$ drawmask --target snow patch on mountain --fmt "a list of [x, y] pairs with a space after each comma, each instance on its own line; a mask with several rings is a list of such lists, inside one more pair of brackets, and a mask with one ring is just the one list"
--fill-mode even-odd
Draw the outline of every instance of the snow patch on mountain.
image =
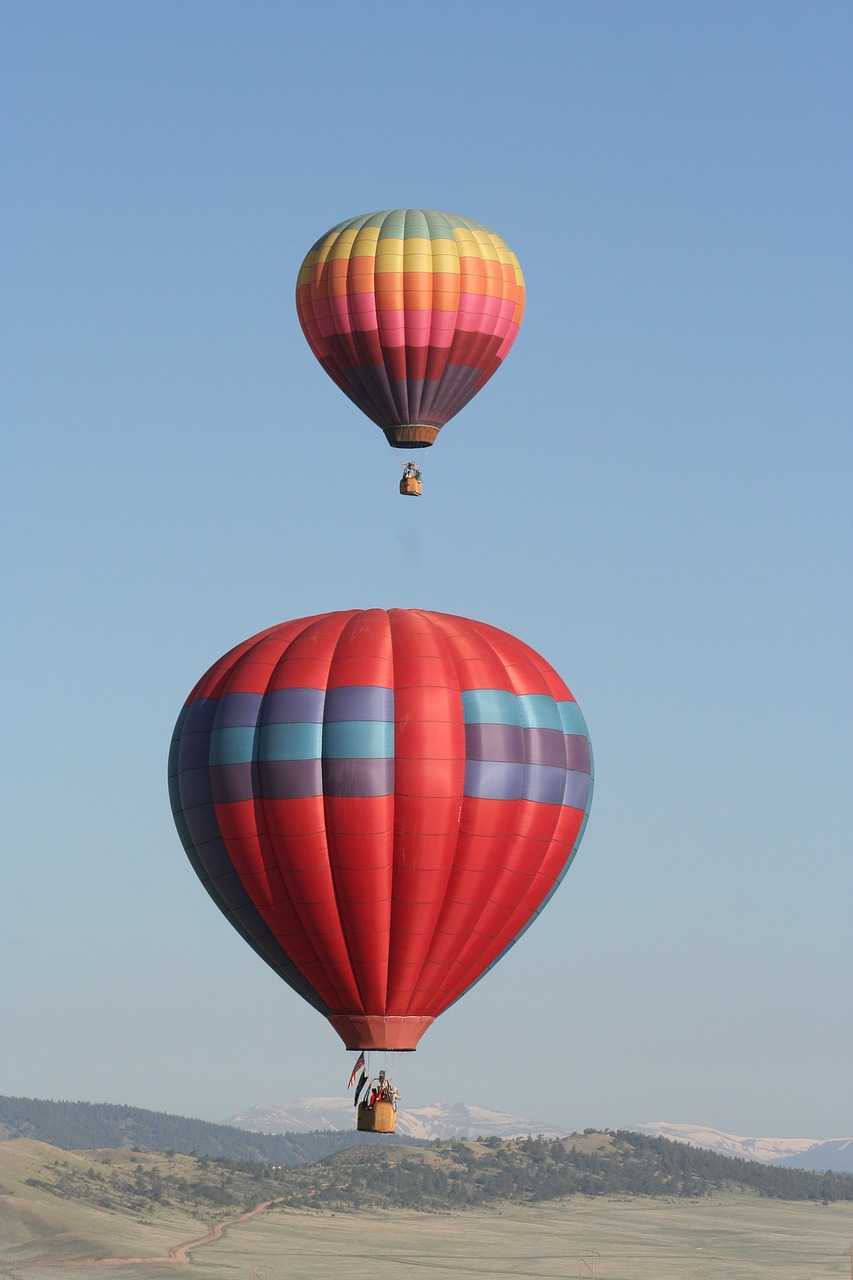
[[[404, 1136], [430, 1140], [493, 1136], [511, 1138], [540, 1134], [546, 1137], [566, 1137], [571, 1132], [562, 1127], [461, 1102], [453, 1104], [436, 1102], [430, 1105], [412, 1108], [401, 1105], [397, 1117], [397, 1132]], [[355, 1128], [355, 1112], [351, 1099], [330, 1097], [302, 1098], [282, 1105], [260, 1104], [243, 1111], [223, 1122], [229, 1125], [254, 1132], [270, 1134], [297, 1133], [328, 1129], [343, 1130]]]
[[[728, 1156], [810, 1170], [853, 1173], [853, 1138], [831, 1139], [790, 1138], [760, 1138], [729, 1134], [706, 1126], [665, 1122], [650, 1122], [629, 1127], [636, 1132], [683, 1142]], [[572, 1131], [553, 1124], [460, 1102], [452, 1104], [438, 1102], [424, 1106], [408, 1107], [401, 1103], [397, 1119], [397, 1134], [417, 1139], [442, 1140], [495, 1136], [508, 1139], [540, 1134], [548, 1138], [568, 1137]], [[355, 1129], [355, 1113], [351, 1097], [310, 1097], [279, 1105], [261, 1104], [247, 1109], [223, 1122], [228, 1125], [263, 1134], [303, 1133], [321, 1130], [346, 1130]]]
[[759, 1138], [728, 1134], [705, 1126], [664, 1122], [651, 1122], [632, 1126], [634, 1131], [652, 1136], [659, 1136], [716, 1152], [724, 1155], [752, 1160], [767, 1164], [783, 1164], [796, 1168], [842, 1172], [853, 1172], [853, 1139]]

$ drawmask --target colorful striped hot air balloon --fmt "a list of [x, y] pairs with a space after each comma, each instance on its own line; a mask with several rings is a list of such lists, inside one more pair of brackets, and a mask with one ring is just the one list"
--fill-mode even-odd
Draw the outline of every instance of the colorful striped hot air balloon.
[[280, 624], [242, 643], [213, 666], [189, 696], [174, 731], [169, 770], [173, 814], [189, 859], [217, 906], [266, 962], [332, 1024], [349, 1049], [412, 1050], [425, 1030], [499, 959], [536, 917], [560, 883], [581, 840], [593, 788], [590, 746], [584, 719], [569, 689], [549, 664], [520, 640], [489, 625], [416, 608], [336, 612]]
[[525, 287], [518, 259], [499, 236], [484, 225], [458, 215], [429, 210], [401, 209], [366, 214], [340, 223], [321, 237], [309, 251], [299, 272], [296, 295], [299, 320], [313, 352], [327, 373], [356, 405], [382, 429], [392, 447], [410, 449], [431, 446], [441, 428], [474, 396], [499, 367], [518, 333], [524, 311]]

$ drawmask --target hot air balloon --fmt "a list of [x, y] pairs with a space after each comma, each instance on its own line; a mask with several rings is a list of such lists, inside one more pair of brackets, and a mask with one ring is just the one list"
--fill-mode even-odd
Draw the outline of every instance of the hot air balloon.
[[[525, 298], [524, 280], [516, 256], [497, 234], [482, 224], [454, 214], [418, 209], [398, 209], [365, 214], [336, 225], [316, 242], [305, 257], [297, 279], [296, 301], [299, 320], [311, 349], [327, 373], [368, 418], [380, 426], [392, 448], [419, 449], [432, 445], [441, 429], [493, 375], [511, 347], [522, 321]], [[420, 494], [420, 476], [404, 475], [401, 493]]]
[[170, 754], [170, 793], [174, 818], [189, 860], [216, 905], [257, 953], [331, 1024], [349, 1050], [413, 1050], [426, 1029], [508, 950], [540, 912], [563, 878], [582, 837], [592, 791], [591, 745], [578, 703], [550, 665], [522, 641], [488, 624], [415, 608], [334, 612], [282, 623], [240, 644], [212, 666], [193, 689], [177, 721]]

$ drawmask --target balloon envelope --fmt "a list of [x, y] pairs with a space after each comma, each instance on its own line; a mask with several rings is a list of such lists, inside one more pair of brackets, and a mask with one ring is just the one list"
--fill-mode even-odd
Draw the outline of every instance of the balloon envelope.
[[299, 319], [312, 351], [328, 374], [359, 408], [383, 429], [391, 446], [410, 449], [432, 445], [439, 431], [494, 374], [514, 341], [523, 317], [526, 288], [517, 258], [498, 235], [483, 225], [458, 215], [429, 210], [399, 209], [362, 215], [338, 224], [317, 241], [304, 260], [297, 279], [296, 301]]
[[346, 610], [288, 622], [262, 632], [222, 657], [197, 684], [177, 721], [170, 758], [170, 792], [175, 821], [193, 867], [225, 916], [283, 979], [329, 1020], [349, 1049], [413, 1049], [430, 1023], [491, 967], [536, 917], [561, 880], [581, 839], [592, 790], [591, 752], [584, 719], [570, 691], [550, 665], [524, 643], [486, 624], [428, 610]]

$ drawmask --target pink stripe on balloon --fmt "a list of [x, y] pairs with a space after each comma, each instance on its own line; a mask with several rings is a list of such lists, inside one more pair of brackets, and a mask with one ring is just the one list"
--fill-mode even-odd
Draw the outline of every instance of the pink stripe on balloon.
[[328, 318], [330, 311], [329, 298], [319, 298], [314, 301], [313, 306], [314, 316], [315, 320], [320, 320]]
[[330, 299], [330, 312], [336, 327], [336, 331], [342, 334], [348, 334], [352, 332], [353, 324], [348, 299], [344, 296], [338, 296]]
[[405, 345], [405, 312], [401, 310], [378, 312], [379, 330], [382, 336], [383, 344], [387, 343], [391, 345]]
[[493, 319], [499, 318], [504, 299], [492, 296], [488, 296], [483, 299], [483, 314]]
[[333, 317], [325, 317], [318, 322], [319, 330], [320, 334], [325, 338], [338, 336], [338, 327]]
[[501, 300], [500, 311], [501, 319], [505, 318], [510, 321], [512, 320], [515, 310], [515, 302], [511, 299], [505, 298]]
[[486, 299], [486, 295], [478, 293], [461, 292], [459, 300], [459, 315], [483, 314], [483, 305]]
[[456, 333], [475, 333], [487, 336], [492, 332], [493, 324], [491, 319], [484, 319], [482, 313], [469, 313], [463, 315], [460, 311], [455, 327]]
[[354, 327], [363, 331], [376, 330], [378, 326], [377, 311], [374, 293], [350, 294], [350, 307], [352, 314]]
[[431, 314], [431, 345], [443, 347], [451, 345], [456, 326], [456, 312], [441, 310], [433, 310]]
[[429, 341], [431, 326], [432, 313], [421, 311], [406, 311], [405, 316], [405, 329], [408, 340], [416, 345], [427, 345]]

